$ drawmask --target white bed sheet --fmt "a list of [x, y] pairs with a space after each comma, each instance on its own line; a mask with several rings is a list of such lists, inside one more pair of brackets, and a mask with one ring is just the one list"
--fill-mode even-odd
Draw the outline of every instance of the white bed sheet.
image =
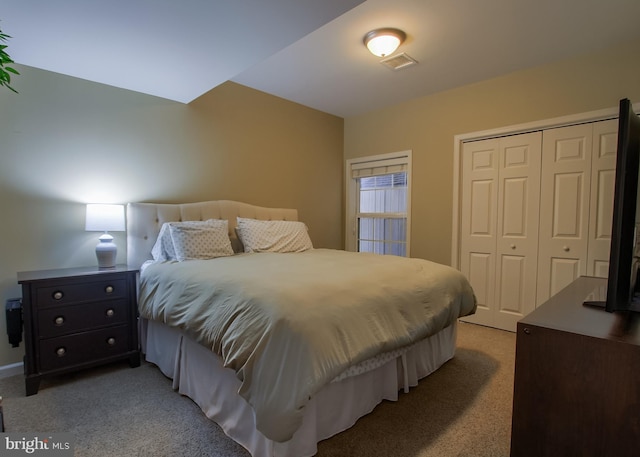
[[312, 399], [306, 408], [302, 424], [291, 440], [281, 443], [270, 440], [256, 430], [253, 410], [244, 399], [237, 394], [240, 383], [232, 369], [224, 368], [218, 356], [177, 329], [168, 327], [160, 323], [141, 319], [141, 340], [147, 361], [156, 364], [165, 375], [173, 380], [173, 388], [194, 400], [208, 417], [220, 425], [225, 433], [248, 450], [253, 457], [310, 457], [317, 453], [317, 443], [351, 427], [359, 418], [369, 413], [383, 400], [397, 401], [399, 391], [408, 386], [416, 386], [419, 380], [435, 371], [454, 356], [456, 336], [456, 323], [396, 354], [381, 365], [375, 362], [363, 365], [373, 368], [366, 371], [363, 366], [358, 372], [327, 385]]

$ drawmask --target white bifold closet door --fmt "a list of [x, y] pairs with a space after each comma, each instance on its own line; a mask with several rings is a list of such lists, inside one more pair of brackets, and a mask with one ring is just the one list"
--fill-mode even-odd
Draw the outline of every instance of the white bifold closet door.
[[606, 121], [546, 130], [543, 137], [541, 202], [540, 207], [540, 231], [538, 273], [537, 305], [542, 303], [579, 277], [584, 275], [606, 277], [608, 272], [608, 262], [613, 205], [613, 194], [615, 178], [615, 161], [617, 145], [617, 120]]
[[468, 277], [478, 300], [478, 309], [475, 315], [464, 319], [471, 322], [515, 331], [516, 322], [535, 308], [541, 156], [541, 132], [531, 133], [467, 143], [463, 144], [461, 244], [461, 256], [460, 269]]
[[508, 330], [515, 331], [517, 321], [581, 275], [602, 276], [607, 275], [612, 214], [617, 140], [617, 120], [609, 120], [464, 143], [462, 149], [462, 190], [460, 236], [460, 269], [469, 279], [478, 299], [477, 314], [463, 320]]

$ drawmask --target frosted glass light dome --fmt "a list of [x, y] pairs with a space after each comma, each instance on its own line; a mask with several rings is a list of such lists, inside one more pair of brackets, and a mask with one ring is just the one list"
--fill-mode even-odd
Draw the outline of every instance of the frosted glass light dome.
[[379, 57], [384, 57], [393, 53], [406, 38], [406, 34], [402, 30], [391, 28], [383, 28], [370, 31], [365, 36], [363, 40], [365, 44], [371, 53]]

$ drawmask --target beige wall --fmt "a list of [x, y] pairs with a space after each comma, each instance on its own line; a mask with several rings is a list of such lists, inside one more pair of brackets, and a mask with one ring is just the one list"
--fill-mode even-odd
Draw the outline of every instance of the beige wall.
[[[233, 83], [226, 83], [186, 105], [19, 65], [22, 74], [14, 79], [19, 95], [0, 89], [0, 300], [21, 296], [21, 291], [16, 282], [16, 271], [96, 265], [94, 250], [98, 234], [84, 231], [84, 204], [88, 202], [125, 203], [131, 201], [177, 202], [216, 199], [234, 199], [259, 205], [299, 208], [299, 218], [308, 224], [313, 242], [318, 247], [342, 248], [343, 120]], [[0, 366], [21, 361], [24, 349], [11, 348], [7, 341], [4, 314], [0, 318]], [[126, 245], [124, 233], [114, 233], [119, 248], [118, 262], [126, 263]]]
[[345, 120], [345, 159], [405, 150], [413, 150], [411, 255], [447, 264], [451, 263], [454, 135], [497, 128], [602, 109], [617, 107], [620, 98], [628, 97], [635, 103], [640, 102], [640, 42], [625, 44], [589, 55], [507, 75], [502, 77], [409, 101], [398, 105]]

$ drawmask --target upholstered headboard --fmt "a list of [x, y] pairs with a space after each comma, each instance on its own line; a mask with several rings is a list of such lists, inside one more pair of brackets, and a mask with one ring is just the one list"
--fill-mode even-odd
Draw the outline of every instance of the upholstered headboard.
[[151, 252], [163, 222], [216, 219], [227, 219], [229, 226], [229, 234], [233, 247], [237, 250], [239, 243], [236, 234], [237, 217], [250, 218], [264, 220], [287, 220], [296, 221], [298, 217], [296, 209], [267, 208], [252, 205], [245, 203], [226, 200], [179, 204], [138, 203], [128, 203], [127, 208], [127, 262], [129, 266], [139, 267], [146, 261], [152, 259]]

